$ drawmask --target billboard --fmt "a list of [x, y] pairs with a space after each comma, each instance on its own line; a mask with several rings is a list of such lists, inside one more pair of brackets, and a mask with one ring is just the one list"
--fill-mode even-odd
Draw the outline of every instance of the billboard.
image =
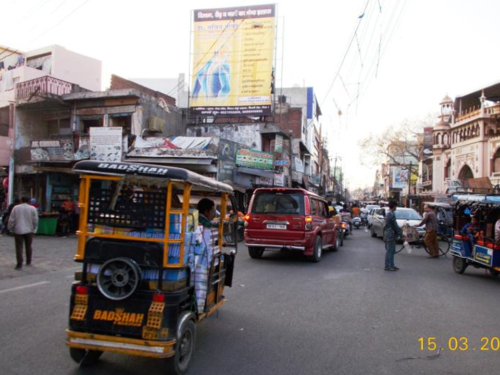
[[238, 144], [227, 140], [221, 139], [219, 143], [218, 170], [217, 179], [222, 182], [230, 184], [234, 182], [234, 175], [236, 155], [238, 148]]
[[275, 5], [265, 5], [199, 10], [194, 10], [194, 30], [192, 84], [190, 102], [191, 116], [262, 116], [271, 114], [275, 31]]
[[399, 168], [395, 167], [397, 168], [393, 168], [393, 182], [392, 187], [402, 189], [406, 187], [408, 183], [409, 177], [409, 173], [408, 169]]

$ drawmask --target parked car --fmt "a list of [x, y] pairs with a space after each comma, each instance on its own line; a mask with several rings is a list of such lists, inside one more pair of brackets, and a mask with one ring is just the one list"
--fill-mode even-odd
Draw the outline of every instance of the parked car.
[[370, 228], [372, 224], [372, 217], [376, 212], [376, 211], [380, 209], [380, 206], [375, 206], [377, 207], [370, 208], [368, 212], [367, 219], [368, 223], [368, 227]]
[[301, 251], [313, 261], [318, 263], [321, 259], [323, 249], [330, 249], [337, 250], [340, 245], [340, 238], [339, 233], [340, 225], [335, 223], [333, 216], [329, 212], [327, 202], [324, 198], [303, 189], [281, 188], [261, 188], [255, 190], [250, 202], [248, 213], [245, 217], [245, 228], [244, 235], [245, 243], [249, 250], [250, 258], [260, 258], [266, 249], [284, 249]]
[[[412, 226], [420, 223], [423, 217], [415, 210], [411, 208], [402, 208], [398, 207], [395, 212], [396, 220], [399, 226], [402, 227], [406, 223]], [[372, 223], [371, 229], [371, 233], [372, 237], [383, 237], [383, 230], [385, 223], [385, 217], [390, 208], [387, 207], [376, 209], [374, 213], [371, 217]], [[425, 232], [424, 226], [416, 228], [420, 235], [423, 235]]]

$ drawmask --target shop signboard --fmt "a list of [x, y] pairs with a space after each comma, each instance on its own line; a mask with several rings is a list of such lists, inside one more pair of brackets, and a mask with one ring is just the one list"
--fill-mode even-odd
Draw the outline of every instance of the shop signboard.
[[90, 156], [91, 160], [103, 161], [104, 162], [117, 162], [122, 160], [122, 150], [123, 144], [122, 131], [122, 127], [90, 127]]
[[194, 10], [193, 51], [193, 76], [190, 104], [192, 116], [263, 116], [271, 114], [275, 33], [275, 4], [252, 6]]
[[59, 140], [41, 140], [31, 141], [31, 160], [40, 162], [55, 161], [70, 161], [74, 160], [74, 150], [73, 143], [72, 139], [61, 139]]
[[255, 150], [239, 149], [236, 154], [236, 166], [268, 170], [274, 169], [274, 158], [273, 154], [265, 152]]
[[290, 166], [290, 161], [285, 159], [283, 160], [275, 160], [274, 164], [276, 165], [274, 166]]

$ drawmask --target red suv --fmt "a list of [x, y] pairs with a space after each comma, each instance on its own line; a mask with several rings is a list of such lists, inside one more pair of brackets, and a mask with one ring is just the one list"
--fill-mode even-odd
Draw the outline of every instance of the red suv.
[[337, 250], [340, 244], [340, 237], [337, 226], [330, 214], [326, 200], [315, 194], [303, 189], [281, 188], [261, 188], [255, 190], [251, 199], [248, 213], [245, 217], [245, 230], [244, 235], [245, 243], [249, 250], [250, 258], [260, 258], [266, 248], [273, 249], [283, 249], [300, 250], [314, 262], [320, 262], [323, 249], [331, 248]]

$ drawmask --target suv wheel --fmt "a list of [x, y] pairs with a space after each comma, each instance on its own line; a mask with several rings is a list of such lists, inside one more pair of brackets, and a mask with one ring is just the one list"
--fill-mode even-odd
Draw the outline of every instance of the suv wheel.
[[335, 234], [335, 240], [334, 244], [333, 251], [338, 251], [341, 246], [342, 246], [341, 241], [341, 233], [340, 231], [336, 231]]
[[315, 242], [314, 247], [313, 254], [311, 257], [311, 261], [315, 263], [316, 263], [320, 262], [322, 255], [322, 241], [321, 236], [317, 236]]
[[254, 259], [259, 259], [262, 257], [264, 250], [263, 248], [255, 247], [250, 247], [248, 248], [249, 254], [249, 256]]

